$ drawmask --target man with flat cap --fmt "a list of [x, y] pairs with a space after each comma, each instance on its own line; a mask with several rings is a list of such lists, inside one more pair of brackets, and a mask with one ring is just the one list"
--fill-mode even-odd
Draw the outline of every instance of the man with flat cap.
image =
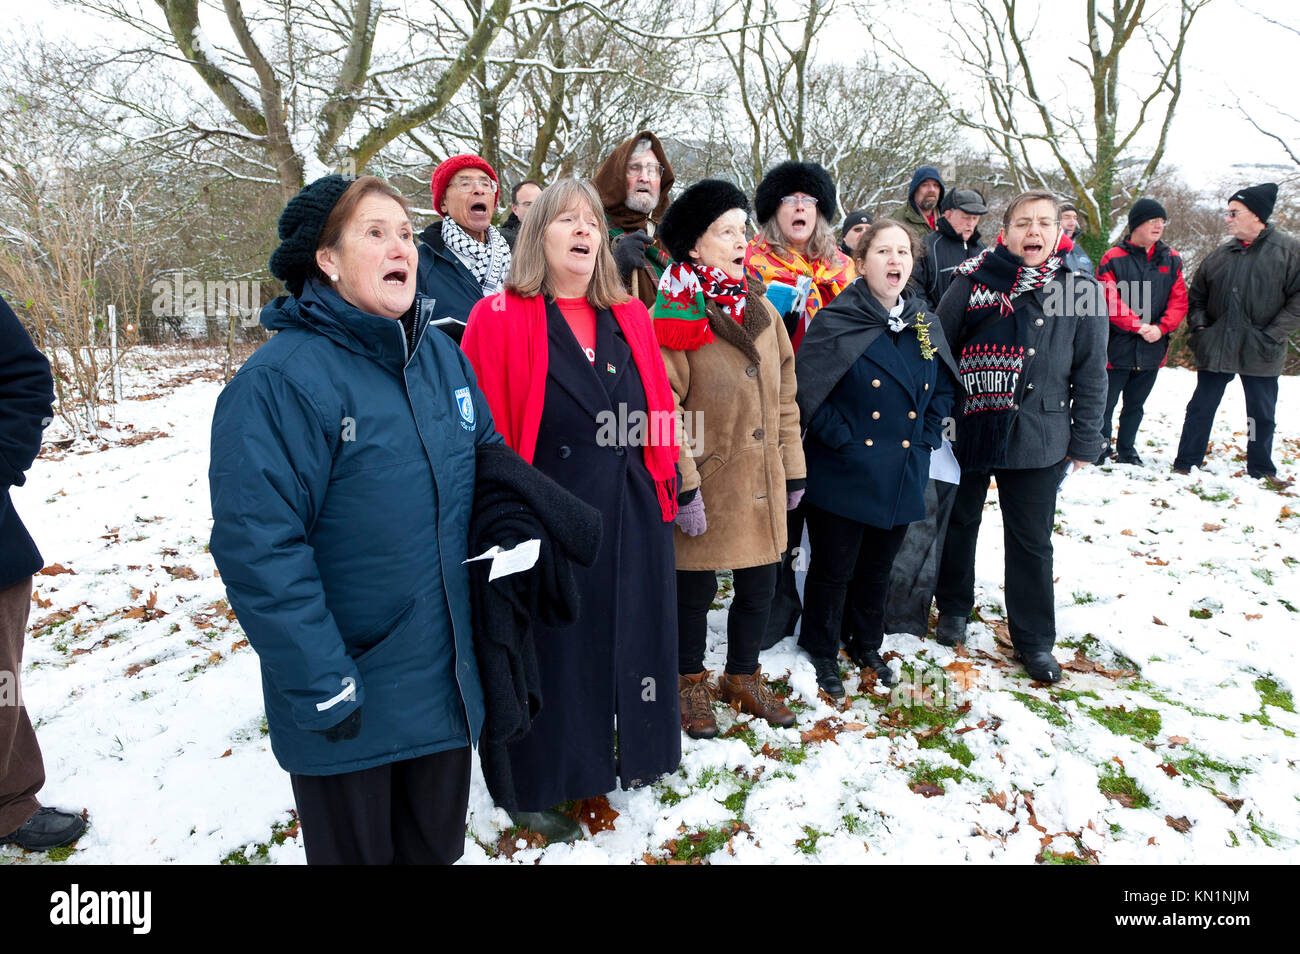
[[941, 206], [942, 210], [936, 228], [922, 239], [926, 255], [917, 263], [915, 279], [921, 291], [935, 307], [950, 283], [954, 268], [985, 249], [978, 230], [979, 218], [988, 212], [988, 208], [979, 192], [971, 189], [957, 189], [947, 195]]
[[1210, 253], [1197, 269], [1190, 288], [1187, 320], [1198, 371], [1197, 387], [1186, 408], [1185, 421], [1173, 470], [1187, 474], [1192, 466], [1203, 466], [1214, 417], [1226, 386], [1236, 374], [1240, 376], [1245, 397], [1248, 427], [1246, 461], [1248, 476], [1275, 480], [1277, 471], [1272, 459], [1278, 379], [1284, 365], [1290, 337], [1300, 328], [1300, 241], [1268, 225], [1277, 197], [1277, 184], [1266, 183], [1237, 190], [1229, 199], [1225, 217], [1230, 240]]

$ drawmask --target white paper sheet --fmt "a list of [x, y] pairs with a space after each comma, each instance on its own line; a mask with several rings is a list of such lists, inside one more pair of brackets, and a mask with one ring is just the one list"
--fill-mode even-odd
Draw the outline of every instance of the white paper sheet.
[[540, 553], [540, 539], [529, 539], [504, 552], [499, 546], [494, 546], [480, 555], [467, 559], [464, 563], [488, 559], [493, 560], [489, 575], [489, 581], [508, 575], [530, 569], [536, 564]]
[[930, 465], [929, 478], [936, 480], [956, 484], [960, 484], [961, 474], [960, 467], [952, 450], [951, 444], [948, 440], [944, 440], [941, 446], [932, 452]]

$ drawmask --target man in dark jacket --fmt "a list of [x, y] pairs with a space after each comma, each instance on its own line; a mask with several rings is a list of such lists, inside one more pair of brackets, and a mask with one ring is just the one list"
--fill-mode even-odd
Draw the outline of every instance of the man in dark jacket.
[[20, 677], [24, 637], [31, 603], [33, 575], [43, 566], [42, 558], [11, 503], [9, 489], [25, 483], [25, 473], [40, 452], [42, 431], [50, 421], [54, 396], [49, 363], [36, 347], [11, 308], [0, 298], [0, 845], [13, 844], [30, 851], [44, 851], [72, 843], [83, 834], [85, 823], [79, 815], [42, 807], [35, 797], [45, 781], [42, 756], [28, 713], [22, 702]]
[[1064, 252], [1063, 259], [1066, 268], [1070, 271], [1092, 274], [1094, 269], [1091, 259], [1083, 247], [1081, 241], [1081, 230], [1079, 224], [1079, 212], [1074, 204], [1068, 201], [1061, 204], [1062, 231], [1074, 246]]
[[1300, 241], [1267, 225], [1276, 200], [1277, 184], [1267, 183], [1238, 190], [1230, 199], [1225, 215], [1231, 240], [1215, 249], [1198, 267], [1189, 292], [1188, 324], [1198, 371], [1197, 387], [1186, 409], [1184, 425], [1173, 470], [1186, 474], [1194, 464], [1202, 467], [1213, 420], [1225, 388], [1234, 375], [1240, 375], [1245, 396], [1248, 425], [1247, 472], [1251, 478], [1275, 478], [1276, 470], [1271, 457], [1279, 376], [1283, 368], [1290, 337], [1300, 328]]
[[501, 291], [510, 267], [511, 249], [498, 229], [490, 224], [496, 208], [499, 186], [496, 173], [486, 161], [477, 156], [465, 154], [449, 157], [434, 170], [430, 181], [434, 207], [444, 216], [420, 233], [421, 244], [418, 249], [417, 288], [419, 293], [433, 300], [434, 318], [431, 324], [441, 329], [459, 343], [470, 311], [481, 298]]
[[1120, 418], [1117, 463], [1141, 466], [1142, 462], [1135, 445], [1137, 431], [1143, 416], [1143, 404], [1152, 390], [1158, 370], [1165, 365], [1169, 336], [1187, 314], [1187, 292], [1183, 277], [1182, 259], [1178, 252], [1159, 240], [1167, 218], [1164, 208], [1152, 198], [1138, 199], [1129, 213], [1126, 237], [1104, 254], [1096, 272], [1106, 294], [1110, 320], [1108, 359], [1109, 388], [1102, 432], [1104, 447], [1096, 463], [1101, 464], [1109, 459], [1113, 413], [1122, 393], [1124, 402]]
[[873, 220], [873, 216], [865, 210], [854, 210], [846, 215], [840, 229], [840, 239], [839, 248], [847, 256], [851, 258], [861, 236]]
[[945, 187], [937, 167], [924, 165], [914, 171], [908, 191], [908, 198], [905, 204], [892, 212], [890, 217], [901, 223], [920, 240], [938, 226], [939, 218], [938, 208], [945, 195]]
[[526, 179], [512, 187], [511, 204], [511, 213], [498, 229], [512, 250], [523, 220], [531, 206], [543, 188], [536, 180]]
[[655, 303], [659, 279], [672, 258], [660, 243], [656, 234], [659, 221], [669, 204], [674, 175], [660, 140], [651, 131], [643, 130], [621, 144], [603, 162], [592, 180], [601, 199], [606, 216], [610, 243], [621, 278], [631, 294], [650, 307]]
[[1004, 527], [1006, 611], [1012, 643], [1027, 672], [1037, 680], [1055, 682], [1061, 671], [1052, 654], [1055, 632], [1052, 534], [1058, 487], [1069, 471], [1095, 461], [1100, 447], [1100, 423], [1106, 395], [1104, 298], [1095, 278], [1069, 273], [1062, 263], [1059, 208], [1051, 193], [1033, 190], [1014, 199], [1004, 215], [1001, 242], [959, 268], [937, 311], [957, 359], [965, 396], [957, 410], [955, 450], [962, 476], [945, 537], [936, 595], [940, 615], [935, 637], [945, 646], [962, 642], [974, 601], [976, 543], [991, 476], [996, 480]]
[[979, 218], [989, 211], [978, 191], [957, 189], [944, 198], [941, 216], [934, 231], [929, 232], [922, 241], [926, 254], [917, 265], [917, 276], [919, 288], [932, 305], [937, 305], [952, 280], [953, 269], [958, 265], [982, 251], [984, 247], [978, 230]]

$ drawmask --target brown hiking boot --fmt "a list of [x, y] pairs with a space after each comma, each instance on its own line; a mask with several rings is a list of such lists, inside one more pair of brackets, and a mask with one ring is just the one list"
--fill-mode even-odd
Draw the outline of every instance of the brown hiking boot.
[[735, 675], [724, 672], [720, 682], [720, 693], [722, 700], [743, 712], [765, 720], [778, 727], [792, 727], [796, 721], [795, 715], [773, 692], [764, 680], [761, 670], [749, 675]]
[[710, 679], [711, 671], [703, 670], [699, 673], [688, 675], [679, 675], [679, 690], [681, 721], [682, 727], [690, 737], [698, 739], [716, 738], [719, 730], [712, 709], [715, 691]]

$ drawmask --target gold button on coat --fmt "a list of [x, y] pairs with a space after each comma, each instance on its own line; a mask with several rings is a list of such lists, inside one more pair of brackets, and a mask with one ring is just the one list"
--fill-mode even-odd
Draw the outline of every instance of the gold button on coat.
[[924, 390], [928, 391], [929, 387], [929, 386], [928, 382], [924, 384]]
[[914, 411], [909, 411], [908, 414], [909, 419], [916, 419], [918, 413]]
[[874, 441], [870, 438], [866, 438], [868, 439], [865, 439], [865, 445], [868, 446], [872, 446]]
[[872, 414], [872, 419], [879, 419], [880, 417], [880, 412], [875, 410]]
[[903, 448], [909, 448], [910, 446], [910, 441], [908, 440], [902, 440], [901, 444]]
[[873, 379], [872, 383], [872, 387], [876, 388], [880, 388], [881, 383], [880, 379]]

